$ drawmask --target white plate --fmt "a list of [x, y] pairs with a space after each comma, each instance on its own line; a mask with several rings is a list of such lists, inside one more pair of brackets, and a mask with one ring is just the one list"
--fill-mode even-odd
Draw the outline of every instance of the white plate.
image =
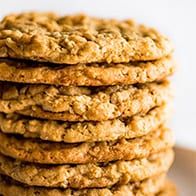
[[177, 187], [178, 193], [181, 196], [195, 196], [196, 194], [196, 151], [189, 149], [182, 148], [180, 147], [176, 147], [175, 150], [176, 155], [175, 156], [175, 161], [169, 173], [169, 177], [174, 181]]

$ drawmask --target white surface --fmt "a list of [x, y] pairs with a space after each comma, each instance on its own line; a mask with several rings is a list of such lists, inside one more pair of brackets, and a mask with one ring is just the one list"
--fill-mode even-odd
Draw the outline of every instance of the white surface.
[[150, 0], [146, 1], [142, 0], [85, 0], [62, 0], [58, 1], [42, 0], [35, 0], [31, 1], [23, 0], [5, 0], [7, 1], [0, 0], [0, 17], [11, 12], [15, 12], [31, 10], [41, 10], [54, 11], [62, 14], [80, 12], [85, 12], [94, 15], [108, 17], [129, 18], [133, 18], [138, 21], [155, 27], [170, 37], [174, 42], [176, 49], [175, 55], [179, 65], [177, 73], [174, 79], [175, 95], [175, 112], [172, 126], [176, 136], [178, 144], [196, 149], [196, 131], [195, 127], [196, 117], [196, 86], [196, 65], [195, 61], [196, 55], [196, 51], [195, 47], [196, 43], [196, 27], [195, 23], [196, 15], [196, 1], [192, 0]]

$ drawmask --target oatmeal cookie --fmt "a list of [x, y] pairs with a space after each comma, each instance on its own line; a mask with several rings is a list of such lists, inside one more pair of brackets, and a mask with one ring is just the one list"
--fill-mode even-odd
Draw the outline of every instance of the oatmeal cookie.
[[121, 139], [112, 141], [83, 143], [77, 143], [71, 144], [55, 142], [49, 142], [32, 139], [28, 139], [9, 135], [0, 132], [0, 152], [5, 155], [24, 161], [46, 164], [82, 164], [89, 163], [106, 162], [118, 160], [131, 160], [136, 158], [140, 158], [148, 156], [153, 153], [159, 152], [165, 149], [172, 147], [174, 143], [174, 140], [171, 131], [161, 126], [159, 129], [152, 132], [148, 135], [133, 139]]
[[[131, 183], [130, 183], [126, 185], [121, 185], [105, 188], [99, 188], [83, 189], [77, 190], [79, 189], [60, 189], [54, 188], [34, 187], [26, 186], [23, 184], [17, 182], [5, 176], [0, 176], [0, 194], [7, 196], [61, 196], [128, 196], [126, 195], [133, 196], [147, 196], [145, 195], [154, 196], [158, 196], [158, 192], [164, 188], [166, 192], [167, 191], [164, 186], [165, 182], [165, 176], [166, 175], [162, 174], [161, 175], [155, 176], [139, 182]], [[173, 196], [175, 195], [170, 195]]]
[[104, 121], [96, 122], [86, 121], [88, 122], [66, 122], [50, 120], [42, 120], [24, 116], [19, 114], [8, 114], [0, 113], [0, 130], [5, 133], [19, 134], [27, 138], [38, 138], [49, 141], [58, 142], [74, 143], [81, 142], [111, 141], [113, 141], [121, 138], [125, 138], [127, 139], [139, 137], [147, 134], [154, 130], [156, 130], [160, 125], [165, 123], [169, 117], [169, 107], [164, 105], [162, 106], [154, 108], [144, 115], [135, 115], [132, 117], [124, 119], [116, 119]]
[[55, 166], [31, 164], [32, 163], [23, 163], [4, 156], [0, 154], [0, 173], [8, 176], [15, 180], [28, 185], [33, 186], [53, 187], [70, 188], [100, 188], [107, 187], [115, 185], [120, 185], [127, 184], [131, 182], [135, 182], [143, 180], [152, 176], [167, 172], [171, 165], [174, 157], [172, 149], [155, 154], [153, 154], [146, 158], [139, 159], [135, 159], [131, 161], [119, 161], [110, 163], [96, 164], [91, 163], [87, 164], [71, 166], [71, 165], [60, 165]]
[[142, 85], [109, 86], [101, 87], [75, 87], [71, 86], [69, 87], [61, 86], [59, 87], [47, 85], [36, 85], [11, 83], [7, 84], [2, 82], [0, 85], [0, 111], [6, 113], [17, 113], [30, 116], [54, 120], [73, 121], [83, 121], [85, 120], [100, 121], [112, 119], [120, 117], [130, 117], [139, 113], [144, 114], [154, 107], [159, 106], [169, 101], [171, 97], [171, 92], [169, 86], [169, 84], [166, 80], [165, 82], [144, 84]]
[[138, 24], [131, 20], [126, 20], [122, 21], [111, 19], [104, 19], [81, 15], [64, 16], [60, 17], [54, 14], [30, 12], [32, 13], [13, 14], [6, 16], [0, 23], [0, 57], [8, 57], [58, 63], [70, 64], [98, 62], [119, 63], [133, 61], [154, 60], [159, 59], [172, 53], [173, 47], [170, 41], [154, 29]]
[[56, 85], [71, 86], [98, 86], [128, 84], [143, 83], [163, 80], [165, 77], [172, 75], [175, 69], [175, 63], [171, 57], [166, 57], [159, 60], [154, 61], [142, 62], [134, 62], [113, 64], [101, 63], [82, 64], [72, 65], [58, 65], [46, 63], [30, 62], [24, 61], [8, 60], [6, 59], [0, 60], [0, 80], [7, 81], [23, 83], [46, 84]]

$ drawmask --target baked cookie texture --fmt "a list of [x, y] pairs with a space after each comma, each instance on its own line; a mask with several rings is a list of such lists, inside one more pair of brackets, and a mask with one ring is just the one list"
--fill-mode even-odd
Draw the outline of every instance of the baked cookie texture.
[[150, 157], [139, 159], [135, 159], [131, 161], [119, 161], [106, 164], [107, 163], [99, 164], [88, 164], [72, 166], [68, 165], [53, 166], [43, 165], [42, 166], [33, 164], [23, 163], [14, 160], [6, 157], [0, 154], [0, 173], [8, 176], [19, 182], [32, 186], [54, 187], [69, 188], [101, 188], [110, 186], [127, 184], [131, 182], [137, 182], [159, 174], [167, 172], [173, 161], [174, 156], [172, 150], [169, 150], [162, 152], [148, 156]]
[[46, 164], [80, 164], [102, 162], [108, 162], [116, 160], [130, 160], [138, 158], [146, 157], [153, 153], [159, 152], [165, 149], [173, 147], [174, 141], [171, 131], [163, 127], [147, 135], [139, 138], [131, 139], [122, 139], [113, 141], [84, 143], [77, 143], [71, 144], [51, 142], [45, 142], [38, 140], [20, 138], [0, 133], [0, 152], [5, 155], [21, 160], [30, 162]]
[[154, 107], [167, 103], [171, 98], [171, 94], [168, 82], [166, 81], [159, 83], [152, 83], [141, 85], [131, 86], [133, 85], [123, 86], [115, 86], [91, 88], [85, 87], [58, 87], [46, 85], [12, 84], [8, 84], [2, 83], [0, 91], [0, 111], [6, 113], [17, 113], [35, 117], [57, 120], [70, 121], [83, 121], [85, 120], [100, 121], [122, 117], [129, 117], [139, 113], [145, 113]]
[[108, 141], [112, 141], [123, 138], [129, 139], [143, 136], [155, 130], [159, 127], [166, 122], [169, 117], [170, 109], [165, 105], [162, 106], [153, 108], [153, 109], [143, 115], [138, 114], [128, 118], [120, 119], [121, 118], [111, 120], [96, 122], [66, 122], [50, 120], [42, 120], [24, 116], [19, 114], [13, 114], [15, 113], [8, 114], [0, 113], [0, 130], [5, 133], [22, 135], [26, 138], [38, 138], [44, 140], [56, 142], [63, 142], [70, 143], [85, 142]]
[[178, 195], [176, 187], [173, 183], [174, 182], [172, 182], [169, 180], [168, 179], [165, 183], [165, 185], [164, 190], [163, 188], [161, 192], [160, 190], [159, 196], [177, 196]]
[[[152, 177], [139, 182], [130, 183], [126, 185], [120, 185], [106, 188], [102, 188], [80, 189], [64, 189], [50, 188], [26, 186], [23, 184], [17, 182], [7, 177], [3, 176], [1, 176], [0, 181], [0, 193], [7, 196], [62, 196], [129, 196], [136, 196], [134, 195], [143, 196], [147, 196], [145, 195], [154, 196], [158, 196], [160, 191], [162, 195], [163, 196], [164, 192], [171, 193], [172, 191], [171, 186], [169, 182], [165, 181], [165, 174], [160, 174], [162, 175], [154, 176]], [[176, 196], [176, 194], [171, 194], [171, 196]]]
[[10, 15], [5, 17], [0, 24], [0, 57], [10, 57], [14, 58], [27, 59], [57, 63], [71, 64], [99, 62], [118, 63], [133, 61], [142, 61], [159, 59], [172, 53], [173, 47], [169, 40], [154, 29], [138, 24], [131, 20], [120, 21], [112, 19], [104, 19], [80, 15], [66, 16], [60, 17], [53, 14], [41, 13], [24, 13], [22, 14]]
[[0, 195], [7, 196], [116, 196], [171, 196], [176, 195], [176, 190], [172, 183], [165, 178], [174, 158], [173, 148], [174, 142], [173, 134], [166, 126], [171, 110], [170, 103], [172, 96], [168, 77], [174, 73], [176, 64], [172, 56], [173, 52], [173, 47], [169, 39], [154, 29], [137, 23], [131, 20], [124, 20], [104, 19], [82, 15], [60, 16], [50, 13], [41, 13], [30, 12], [18, 14], [10, 14], [0, 21]]
[[0, 60], [0, 80], [4, 81], [19, 82], [23, 83], [46, 84], [58, 85], [69, 86], [73, 85], [76, 86], [95, 86], [129, 84], [144, 83], [148, 82], [159, 81], [174, 73], [175, 67], [175, 63], [172, 57], [163, 57], [165, 58], [154, 61], [140, 62], [134, 62], [113, 64], [101, 63], [82, 64], [72, 65], [60, 65], [45, 63], [40, 63], [32, 61], [30, 62], [24, 61], [20, 61], [4, 59]]

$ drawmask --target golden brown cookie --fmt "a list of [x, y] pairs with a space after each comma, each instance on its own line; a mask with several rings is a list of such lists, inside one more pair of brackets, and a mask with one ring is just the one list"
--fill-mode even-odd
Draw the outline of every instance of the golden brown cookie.
[[129, 139], [139, 137], [145, 135], [158, 128], [162, 124], [166, 122], [169, 116], [169, 108], [164, 105], [159, 107], [154, 108], [144, 115], [136, 115], [132, 117], [124, 119], [116, 119], [98, 122], [90, 122], [92, 121], [84, 122], [66, 122], [47, 120], [41, 120], [29, 117], [26, 117], [19, 114], [8, 114], [0, 113], [0, 130], [5, 133], [10, 133], [19, 134], [27, 138], [39, 138], [43, 140], [58, 142], [74, 143], [81, 142], [111, 141], [123, 138]]
[[137, 24], [131, 20], [122, 21], [107, 19], [103, 19], [80, 15], [66, 16], [60, 17], [53, 14], [43, 13], [22, 13], [24, 14], [9, 15], [2, 20], [0, 24], [0, 57], [11, 57], [23, 59], [29, 59], [39, 61], [44, 61], [57, 63], [74, 64], [80, 63], [103, 62], [114, 63], [144, 60], [152, 60], [159, 59], [169, 54], [173, 51], [173, 47], [169, 40], [154, 29], [141, 25]]
[[[59, 189], [55, 188], [33, 187], [25, 186], [25, 185], [12, 180], [11, 179], [4, 176], [0, 176], [0, 194], [3, 194], [3, 196], [136, 196], [134, 195], [141, 196], [153, 196], [157, 193], [162, 189], [166, 187], [164, 187], [165, 181], [165, 176], [166, 175], [162, 174], [161, 175], [155, 176], [139, 182], [132, 183], [125, 185], [121, 185], [105, 188], [79, 189], [81, 190], [75, 189]], [[167, 191], [166, 188], [165, 191]]]
[[163, 188], [159, 193], [158, 195], [161, 196], [177, 196], [178, 194], [177, 193], [176, 186], [173, 184], [174, 183], [169, 180], [168, 179], [165, 183], [165, 184]]
[[95, 64], [97, 63], [89, 64], [81, 64], [66, 66], [53, 64], [48, 66], [48, 63], [43, 64], [35, 62], [24, 62], [13, 60], [0, 60], [0, 80], [5, 81], [19, 82], [26, 83], [48, 84], [70, 86], [70, 85], [77, 86], [99, 86], [110, 85], [143, 83], [155, 81], [159, 81], [165, 78], [170, 75], [174, 72], [175, 64], [171, 57], [166, 57], [157, 61], [139, 62], [132, 62], [124, 64], [109, 64], [105, 63]]
[[173, 161], [174, 156], [172, 150], [167, 150], [150, 156], [149, 157], [140, 159], [135, 159], [131, 161], [119, 161], [110, 163], [96, 164], [86, 164], [73, 166], [69, 165], [52, 166], [46, 165], [42, 165], [23, 163], [4, 156], [0, 154], [0, 173], [8, 176], [15, 180], [28, 185], [33, 186], [53, 187], [72, 188], [100, 188], [107, 187], [115, 185], [122, 185], [143, 180], [156, 175], [167, 172], [171, 165]]
[[87, 120], [100, 121], [117, 118], [118, 117], [129, 117], [139, 113], [144, 114], [154, 107], [167, 103], [171, 96], [168, 82], [155, 83], [152, 83], [140, 85], [115, 86], [103, 87], [64, 87], [62, 86], [58, 87], [47, 85], [34, 85], [10, 83], [11, 84], [1, 83], [0, 94], [0, 111], [6, 113], [11, 113], [15, 112], [29, 116], [56, 120], [73, 121], [82, 121]]
[[20, 138], [4, 134], [0, 132], [0, 152], [5, 155], [21, 160], [31, 162], [54, 164], [79, 163], [86, 163], [107, 162], [117, 160], [131, 160], [136, 158], [140, 158], [148, 156], [153, 153], [159, 152], [165, 149], [172, 147], [174, 143], [172, 133], [167, 129], [163, 127], [157, 130], [156, 130], [145, 136], [139, 138], [131, 139], [123, 139], [107, 142], [76, 143], [72, 144], [61, 143], [53, 142], [46, 142], [38, 140]]

